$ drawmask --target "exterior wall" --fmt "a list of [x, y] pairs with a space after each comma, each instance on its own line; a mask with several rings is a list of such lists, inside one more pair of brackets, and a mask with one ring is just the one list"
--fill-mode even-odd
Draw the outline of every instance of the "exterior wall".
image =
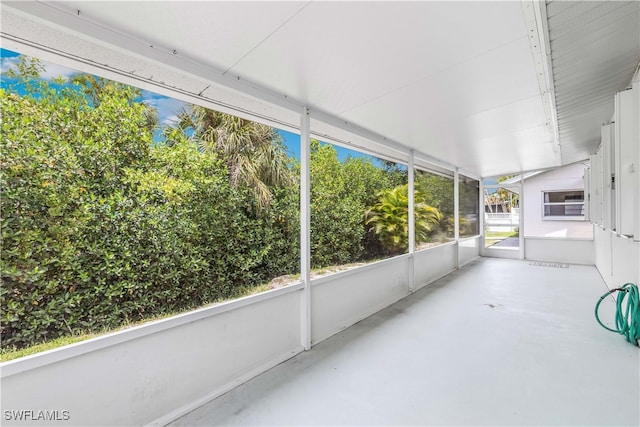
[[[592, 216], [595, 245], [595, 264], [609, 288], [616, 288], [628, 282], [640, 284], [640, 174], [637, 167], [640, 162], [639, 142], [640, 138], [640, 88], [639, 73], [635, 74], [632, 89], [619, 92], [614, 96], [614, 114], [610, 123], [602, 126], [602, 143], [597, 153], [591, 157], [596, 159], [597, 165], [590, 168], [590, 182], [592, 209], [597, 214]], [[611, 185], [611, 174], [615, 174], [615, 186]]]
[[547, 237], [593, 239], [592, 226], [588, 221], [562, 220], [546, 220], [542, 218], [543, 191], [584, 189], [584, 167], [580, 162], [562, 167], [537, 175], [525, 180], [524, 185], [523, 215], [525, 237]]
[[525, 240], [525, 258], [529, 260], [574, 264], [593, 265], [595, 256], [594, 251], [594, 241], [591, 239], [568, 239], [528, 237]]

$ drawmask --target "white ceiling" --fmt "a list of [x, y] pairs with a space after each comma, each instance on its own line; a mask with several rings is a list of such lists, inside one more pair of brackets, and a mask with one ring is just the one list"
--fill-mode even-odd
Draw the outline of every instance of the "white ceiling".
[[[110, 76], [179, 90], [184, 99], [211, 100], [284, 123], [291, 123], [291, 114], [309, 106], [312, 117], [328, 118], [331, 123], [397, 147], [410, 148], [481, 177], [551, 167], [587, 158], [596, 148], [600, 124], [611, 116], [614, 93], [630, 81], [634, 67], [627, 65], [615, 82], [609, 84], [603, 102], [611, 107], [608, 113], [600, 103], [587, 117], [595, 123], [586, 131], [563, 138], [567, 126], [580, 127], [580, 121], [549, 106], [554, 85], [545, 60], [549, 42], [546, 26], [555, 31], [556, 22], [546, 21], [547, 8], [532, 2], [190, 2], [74, 2], [64, 1], [37, 3], [3, 2], [3, 42], [24, 50], [39, 49], [68, 62], [81, 61], [95, 72], [110, 71]], [[638, 2], [629, 2], [624, 16], [613, 22], [628, 29], [619, 36], [600, 40], [589, 64], [595, 77], [584, 84], [596, 84], [607, 77], [607, 55], [598, 55], [639, 31]], [[629, 64], [640, 59], [633, 41], [621, 47]], [[565, 95], [580, 93], [585, 88], [557, 85], [559, 104]], [[555, 53], [584, 45], [578, 38], [564, 48], [558, 39]], [[555, 15], [571, 16], [570, 8], [548, 5]], [[598, 20], [583, 20], [587, 30]], [[555, 129], [556, 113], [560, 127]]]

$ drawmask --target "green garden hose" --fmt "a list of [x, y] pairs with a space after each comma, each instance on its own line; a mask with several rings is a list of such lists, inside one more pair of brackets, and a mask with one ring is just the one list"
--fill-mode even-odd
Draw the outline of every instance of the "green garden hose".
[[[627, 341], [637, 346], [639, 345], [640, 337], [640, 296], [638, 288], [634, 283], [627, 283], [619, 288], [613, 289], [601, 296], [595, 307], [595, 317], [599, 324], [604, 328], [612, 332], [618, 333], [624, 336]], [[613, 329], [606, 326], [600, 321], [598, 314], [599, 305], [606, 297], [615, 292], [619, 292], [616, 299], [616, 308], [615, 323], [617, 329]], [[626, 297], [628, 297], [626, 305], [626, 309], [623, 309], [623, 303]]]

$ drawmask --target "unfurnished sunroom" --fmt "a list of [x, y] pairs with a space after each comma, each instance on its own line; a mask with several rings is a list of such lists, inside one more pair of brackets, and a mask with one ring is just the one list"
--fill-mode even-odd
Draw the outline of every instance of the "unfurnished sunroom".
[[[638, 425], [640, 421], [640, 354], [637, 347], [599, 327], [592, 310], [603, 292], [640, 279], [640, 3], [575, 1], [437, 2], [177, 2], [2, 1], [1, 48], [133, 87], [130, 97], [103, 104], [106, 114], [96, 114], [98, 103], [83, 104], [87, 130], [110, 118], [123, 120], [119, 131], [128, 138], [143, 128], [115, 112], [134, 103], [136, 90], [153, 92], [210, 111], [212, 121], [231, 114], [236, 124], [248, 121], [295, 137], [299, 152], [291, 198], [282, 198], [292, 215], [272, 218], [287, 245], [294, 241], [296, 279], [289, 285], [210, 305], [0, 364], [4, 425], [242, 425]], [[325, 275], [312, 275], [312, 264], [321, 252], [329, 258], [344, 249], [328, 241], [318, 242], [318, 170], [341, 184], [323, 206], [326, 227], [339, 234], [346, 217], [380, 236], [379, 218], [393, 199], [403, 236], [382, 250], [384, 257]], [[227, 226], [205, 231], [185, 226], [185, 232], [221, 244], [229, 284], [252, 263], [234, 259], [239, 235], [266, 239], [259, 231], [268, 220], [245, 210], [254, 227], [242, 227], [224, 215]], [[137, 171], [127, 165], [125, 183], [148, 189], [151, 175], [174, 202], [198, 186], [182, 186], [162, 175], [167, 169]], [[67, 141], [31, 115], [12, 128], [3, 113], [3, 145], [21, 149], [8, 135], [38, 133], [61, 143]], [[198, 196], [246, 202], [218, 175], [192, 172], [183, 162], [184, 169], [208, 186]], [[510, 190], [509, 224], [488, 222], [485, 196], [499, 195], [504, 187]], [[29, 286], [16, 279], [23, 271], [4, 269], [5, 262], [18, 248], [3, 246], [3, 288], [17, 295]], [[385, 197], [343, 207], [345, 195], [382, 183]], [[542, 228], [563, 223], [578, 205], [581, 234], [572, 235]], [[549, 189], [539, 183], [575, 167], [583, 172], [568, 185]], [[490, 232], [504, 225], [518, 246], [485, 245]], [[422, 196], [437, 190], [452, 196], [434, 212]], [[609, 297], [600, 305], [602, 319], [612, 326], [616, 303]], [[185, 150], [181, 155], [215, 171], [224, 163], [203, 159]], [[28, 188], [48, 196], [58, 181], [51, 179]], [[430, 221], [442, 228], [437, 241], [423, 242]], [[138, 259], [131, 251], [130, 261], [160, 268], [167, 259]], [[121, 202], [122, 217], [137, 218], [138, 206]], [[121, 231], [94, 233], [99, 246]], [[163, 229], [161, 248], [172, 244], [173, 228]], [[45, 213], [62, 223], [70, 219], [48, 206]], [[137, 283], [129, 283], [131, 294], [147, 295]], [[59, 282], [61, 288], [81, 280], [72, 275]], [[351, 160], [339, 157], [340, 150], [353, 150]], [[114, 191], [100, 196], [109, 201], [122, 195]], [[38, 100], [19, 105], [34, 112]], [[369, 187], [352, 184], [367, 175]], [[104, 262], [122, 261], [125, 250]], [[198, 132], [193, 129], [181, 136], [186, 142]], [[20, 98], [2, 94], [10, 106]], [[97, 154], [90, 163], [101, 166], [103, 158]], [[146, 148], [157, 146], [149, 132]], [[19, 264], [34, 269], [26, 255]], [[206, 271], [196, 262], [192, 274]], [[53, 323], [65, 323], [44, 310]], [[3, 310], [11, 303], [3, 293]], [[156, 166], [169, 158], [157, 155]]]

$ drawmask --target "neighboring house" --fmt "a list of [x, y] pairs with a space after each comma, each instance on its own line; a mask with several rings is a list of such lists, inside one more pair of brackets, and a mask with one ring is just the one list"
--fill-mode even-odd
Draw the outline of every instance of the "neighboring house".
[[524, 237], [593, 238], [593, 229], [591, 224], [585, 217], [585, 190], [584, 177], [586, 166], [582, 163], [575, 163], [552, 170], [528, 175], [525, 174], [523, 190], [524, 198], [521, 211], [524, 216]]

